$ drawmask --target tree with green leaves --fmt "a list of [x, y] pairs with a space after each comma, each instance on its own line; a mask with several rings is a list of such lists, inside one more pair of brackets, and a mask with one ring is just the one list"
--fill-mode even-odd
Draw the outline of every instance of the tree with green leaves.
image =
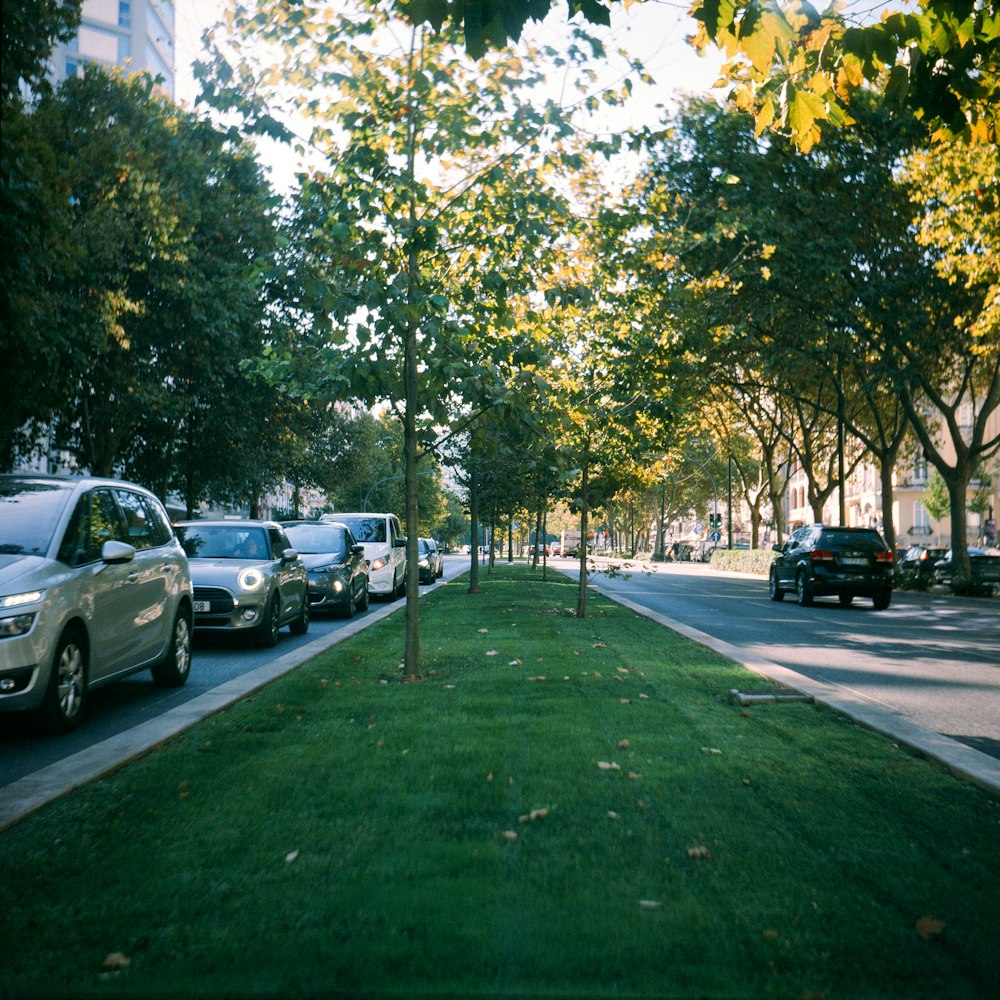
[[[200, 73], [205, 98], [222, 111], [239, 111], [250, 129], [276, 132], [279, 106], [304, 120], [317, 169], [303, 178], [297, 223], [306, 243], [296, 246], [310, 261], [311, 284], [303, 290], [304, 318], [296, 348], [276, 348], [267, 365], [269, 377], [285, 385], [296, 379], [300, 394], [389, 402], [403, 423], [409, 579], [404, 678], [419, 679], [417, 552], [419, 455], [439, 436], [435, 428], [456, 426], [507, 393], [502, 371], [523, 345], [513, 324], [514, 303], [543, 283], [547, 249], [562, 239], [573, 213], [560, 184], [575, 155], [571, 108], [543, 96], [546, 67], [539, 54], [527, 48], [471, 61], [450, 32], [402, 28], [386, 4], [363, 0], [339, 10], [309, 2], [291, 8], [277, 0], [236, 4]], [[586, 86], [585, 64], [601, 50], [581, 35], [569, 41], [561, 58], [580, 69], [581, 85]], [[302, 376], [301, 358], [310, 360], [311, 373]]]
[[[884, 95], [887, 108], [916, 114], [936, 137], [958, 136], [985, 143], [1000, 142], [1000, 0], [919, 0], [914, 11], [901, 2], [898, 10], [886, 9], [878, 19], [852, 5], [832, 4], [821, 12], [807, 0], [693, 0], [690, 13], [700, 25], [693, 43], [700, 47], [714, 45], [726, 52], [731, 100], [755, 115], [758, 134], [768, 128], [788, 137], [805, 152], [818, 142], [822, 125], [838, 128], [853, 124], [853, 98], [875, 87]], [[463, 25], [468, 50], [475, 54], [519, 38], [528, 20], [542, 20], [555, 5], [551, 0], [471, 0], [458, 6], [445, 0], [399, 0], [400, 8], [416, 23], [427, 21], [438, 27], [448, 19]], [[591, 0], [571, 0], [568, 10], [595, 24], [610, 24], [610, 5]]]
[[32, 180], [40, 203], [59, 207], [51, 219], [43, 213], [38, 236], [52, 233], [46, 266], [20, 291], [27, 308], [16, 311], [6, 349], [24, 384], [46, 386], [13, 409], [13, 421], [3, 428], [7, 441], [19, 422], [33, 418], [53, 433], [52, 447], [70, 452], [78, 464], [100, 474], [125, 473], [157, 485], [162, 494], [172, 487], [196, 503], [210, 486], [241, 494], [248, 477], [263, 477], [262, 488], [276, 481], [275, 423], [284, 407], [275, 393], [252, 392], [241, 363], [262, 350], [265, 308], [256, 274], [275, 246], [271, 193], [249, 148], [165, 99], [148, 76], [109, 74], [91, 65], [82, 77], [66, 80], [57, 93], [41, 97], [31, 115], [19, 121], [20, 156], [39, 151]]
[[82, 14], [83, 0], [7, 0], [4, 5], [2, 24], [2, 46], [3, 58], [0, 71], [0, 104], [5, 118], [14, 106], [21, 103], [23, 87], [37, 95], [48, 90], [48, 60], [55, 45], [69, 41], [78, 30]]

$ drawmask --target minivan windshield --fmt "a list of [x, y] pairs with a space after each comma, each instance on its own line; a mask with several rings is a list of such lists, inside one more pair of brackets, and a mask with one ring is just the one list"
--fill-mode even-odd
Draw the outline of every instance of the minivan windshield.
[[48, 551], [54, 534], [66, 505], [72, 493], [72, 485], [19, 479], [0, 480], [0, 554], [44, 555]]
[[338, 521], [347, 525], [358, 542], [386, 542], [386, 527], [387, 519], [383, 517], [338, 517]]

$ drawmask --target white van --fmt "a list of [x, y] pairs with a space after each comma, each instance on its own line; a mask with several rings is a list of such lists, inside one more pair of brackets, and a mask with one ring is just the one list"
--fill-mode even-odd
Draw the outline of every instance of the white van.
[[349, 527], [356, 541], [364, 547], [365, 557], [369, 563], [369, 594], [391, 598], [404, 596], [406, 589], [406, 539], [402, 532], [400, 521], [396, 515], [387, 513], [338, 513], [324, 514], [321, 520], [344, 523]]

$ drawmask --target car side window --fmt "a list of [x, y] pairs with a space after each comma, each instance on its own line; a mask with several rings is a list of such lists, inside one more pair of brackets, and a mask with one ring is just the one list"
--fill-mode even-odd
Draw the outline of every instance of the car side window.
[[74, 511], [59, 551], [59, 560], [71, 566], [80, 566], [100, 559], [103, 544], [108, 540], [128, 541], [128, 531], [120, 510], [110, 489], [99, 489], [86, 494], [80, 498]]
[[127, 526], [127, 543], [139, 550], [149, 548], [159, 543], [156, 539], [156, 525], [150, 521], [149, 512], [142, 496], [129, 490], [115, 490], [114, 492], [125, 518]]
[[154, 546], [167, 544], [173, 538], [174, 534], [168, 515], [160, 503], [148, 497], [141, 497], [147, 510], [147, 516], [150, 527], [152, 542]]
[[279, 527], [269, 527], [268, 532], [273, 558], [281, 558], [285, 550], [290, 548], [294, 548], [284, 531]]

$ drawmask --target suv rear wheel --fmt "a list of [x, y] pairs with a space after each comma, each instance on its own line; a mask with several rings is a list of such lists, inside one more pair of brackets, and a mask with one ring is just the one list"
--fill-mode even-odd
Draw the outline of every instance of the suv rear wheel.
[[800, 570], [796, 579], [796, 587], [797, 601], [800, 606], [806, 607], [812, 605], [814, 598], [814, 593], [812, 585], [807, 573], [804, 571]]

